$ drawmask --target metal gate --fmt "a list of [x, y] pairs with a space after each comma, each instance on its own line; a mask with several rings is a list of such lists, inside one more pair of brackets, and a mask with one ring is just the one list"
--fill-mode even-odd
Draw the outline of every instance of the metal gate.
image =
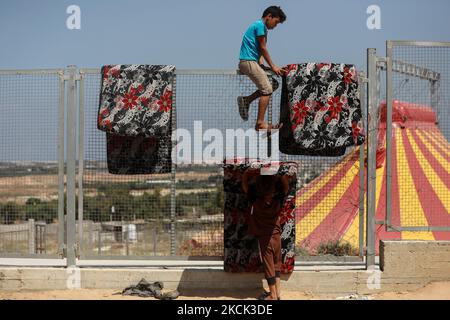
[[64, 214], [65, 208], [64, 163], [65, 159], [64, 148], [64, 104], [65, 94], [64, 69], [37, 69], [33, 70], [0, 70], [0, 109], [2, 113], [0, 120], [0, 255], [6, 257], [43, 257], [56, 258], [64, 255]]
[[450, 107], [450, 42], [387, 41], [387, 59], [385, 64], [386, 74], [386, 103], [381, 103], [380, 116], [386, 118], [386, 174], [385, 178], [386, 190], [386, 225], [389, 231], [403, 232], [402, 237], [427, 240], [449, 240], [449, 232], [443, 233], [438, 231], [450, 231]]

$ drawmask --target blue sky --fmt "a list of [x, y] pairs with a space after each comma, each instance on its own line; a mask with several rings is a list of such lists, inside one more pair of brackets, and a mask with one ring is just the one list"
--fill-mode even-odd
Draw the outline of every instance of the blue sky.
[[[376, 47], [380, 54], [385, 54], [385, 40], [425, 40], [450, 41], [450, 1], [446, 0], [316, 0], [312, 1], [292, 0], [267, 1], [263, 0], [191, 0], [187, 1], [175, 0], [73, 0], [69, 1], [61, 0], [0, 0], [0, 69], [62, 67], [72, 64], [82, 67], [97, 67], [109, 63], [142, 63], [157, 64], [162, 63], [175, 64], [179, 68], [235, 68], [242, 36], [249, 24], [260, 17], [263, 10], [270, 5], [280, 5], [287, 15], [287, 21], [270, 32], [268, 42], [269, 50], [275, 63], [279, 65], [321, 60], [349, 62], [365, 68], [366, 47]], [[73, 3], [81, 8], [81, 30], [69, 30], [66, 26], [66, 8]], [[367, 7], [373, 3], [381, 7], [381, 30], [370, 30], [366, 27]]]
[[[269, 32], [268, 47], [274, 62], [279, 66], [292, 63], [329, 61], [355, 64], [359, 70], [366, 70], [366, 48], [377, 48], [379, 56], [385, 56], [385, 40], [450, 41], [450, 0], [281, 0], [277, 1], [255, 0], [145, 0], [0, 0], [0, 69], [64, 68], [68, 65], [98, 68], [106, 64], [174, 64], [179, 69], [236, 69], [242, 36], [250, 24], [261, 17], [263, 10], [270, 5], [280, 5], [287, 15], [287, 21]], [[0, 79], [0, 92], [6, 87], [7, 94], [0, 95], [0, 107], [3, 113], [0, 122], [1, 150], [0, 161], [35, 159], [39, 160], [56, 159], [57, 101], [57, 78], [45, 82], [35, 78], [12, 81], [8, 78]], [[190, 88], [187, 84], [184, 90], [178, 90], [179, 102], [186, 101], [186, 109], [179, 105], [180, 119], [179, 124], [189, 129], [193, 122], [203, 117], [210, 126], [221, 110], [212, 110], [206, 97], [195, 100], [191, 109]], [[99, 80], [93, 79], [86, 95], [88, 102], [85, 108], [88, 116], [86, 140], [92, 139], [92, 153], [97, 154], [104, 144], [103, 138], [95, 127]], [[65, 26], [69, 15], [65, 10], [71, 5], [78, 5], [81, 10], [81, 30], [70, 30]], [[366, 11], [370, 5], [378, 5], [381, 10], [381, 30], [368, 30], [366, 23], [369, 16]], [[220, 124], [225, 127], [251, 127], [250, 123], [242, 123], [233, 108], [233, 112], [221, 113]], [[217, 108], [234, 107], [236, 92], [232, 91], [225, 97], [211, 97]], [[446, 74], [445, 100], [441, 101], [443, 109], [448, 110], [449, 97], [446, 88], [450, 82]], [[441, 128], [450, 137], [450, 124], [447, 120]], [[234, 90], [234, 84], [227, 89]], [[448, 119], [448, 112], [442, 116]], [[447, 72], [449, 64], [444, 64]]]

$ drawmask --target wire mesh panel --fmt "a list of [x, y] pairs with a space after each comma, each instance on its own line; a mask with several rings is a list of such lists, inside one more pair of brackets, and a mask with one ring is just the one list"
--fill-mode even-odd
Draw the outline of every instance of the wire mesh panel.
[[[391, 82], [388, 91], [392, 114], [392, 149], [389, 153], [392, 160], [391, 173], [391, 191], [392, 199], [387, 208], [391, 226], [400, 230], [417, 232], [402, 232], [402, 238], [408, 238], [432, 240], [446, 239], [450, 238], [450, 233], [436, 230], [450, 230], [450, 159], [450, 116], [449, 111], [450, 99], [450, 44], [440, 43], [420, 43], [388, 42], [388, 55], [392, 60], [392, 71], [388, 76]], [[381, 104], [381, 122], [386, 113], [386, 105]]]
[[34, 71], [0, 71], [0, 108], [1, 112], [0, 123], [0, 254], [17, 254], [21, 255], [36, 254], [58, 254], [58, 139], [60, 95], [60, 77], [57, 70], [36, 70]]
[[358, 255], [359, 249], [359, 228], [360, 184], [359, 173], [360, 175], [359, 148], [349, 148], [345, 156], [334, 159], [315, 157], [304, 157], [299, 161], [301, 165], [299, 187], [297, 226], [299, 233], [297, 237], [297, 248], [300, 254], [307, 254]]
[[[253, 129], [256, 122], [258, 106], [257, 100], [250, 105], [249, 121], [245, 122], [239, 116], [236, 100], [237, 96], [247, 96], [254, 92], [256, 88], [245, 76], [225, 75], [192, 75], [178, 76], [177, 89], [177, 101], [178, 129], [185, 128], [194, 135], [203, 133], [202, 148], [197, 144], [198, 152], [194, 154], [193, 161], [198, 162], [201, 156], [206, 168], [208, 163], [217, 163], [209, 169], [214, 172], [223, 157], [208, 153], [208, 146], [219, 137], [224, 143], [223, 154], [226, 159], [235, 157], [252, 158], [258, 155], [262, 158], [268, 155], [267, 145], [271, 143], [272, 160], [296, 161], [300, 165], [298, 186], [296, 240], [297, 254], [309, 255], [313, 254], [358, 255], [360, 235], [359, 230], [359, 202], [360, 198], [359, 179], [359, 148], [349, 148], [343, 156], [329, 157], [291, 156], [279, 152], [278, 135], [273, 133], [271, 142], [264, 135], [259, 135]], [[192, 246], [198, 246], [197, 252], [201, 252], [201, 248], [215, 247], [221, 253], [223, 225], [215, 222], [213, 235], [215, 243], [211, 243], [210, 236], [200, 233], [193, 239], [186, 239]], [[271, 104], [266, 114], [266, 120], [276, 124], [280, 118], [281, 79], [277, 77], [280, 86], [272, 95]], [[233, 134], [237, 136], [247, 134], [249, 138], [239, 148], [231, 137]], [[215, 207], [218, 212], [223, 212], [221, 184], [215, 191], [219, 193]], [[193, 167], [193, 165], [178, 165], [177, 181], [179, 181], [178, 173], [181, 168]], [[177, 197], [177, 203], [183, 203], [184, 200]], [[251, 134], [257, 135], [256, 139], [252, 139]], [[215, 131], [215, 138], [210, 139]]]
[[[362, 253], [361, 248], [363, 241], [360, 232], [360, 209], [363, 205], [360, 201], [364, 194], [360, 188], [360, 174], [364, 175], [364, 168], [361, 168], [360, 156], [360, 146], [356, 147], [347, 147], [344, 152], [331, 152], [326, 156], [320, 156], [296, 155], [280, 153], [280, 158], [289, 161], [295, 161], [299, 164], [296, 221], [296, 254], [306, 256], [310, 255], [319, 256], [357, 256]], [[365, 100], [363, 101], [365, 87], [362, 74], [358, 77], [359, 89], [357, 96], [364, 115]], [[280, 90], [274, 94], [274, 119], [280, 119]]]
[[[175, 185], [170, 174], [115, 174], [108, 166], [108, 142], [105, 133], [97, 129], [97, 117], [101, 77], [99, 71], [86, 72], [83, 77], [84, 103], [84, 159], [82, 176], [83, 198], [82, 204], [83, 218], [82, 252], [86, 255], [201, 256], [223, 257], [223, 224], [224, 214], [223, 171], [222, 166], [224, 159], [248, 158], [253, 159], [268, 159], [268, 146], [270, 144], [272, 160], [296, 161], [300, 164], [297, 224], [297, 254], [321, 254], [358, 255], [359, 233], [358, 215], [360, 194], [359, 185], [359, 148], [349, 148], [344, 156], [334, 157], [289, 156], [279, 152], [277, 132], [268, 137], [265, 133], [254, 131], [258, 108], [258, 99], [250, 105], [248, 122], [242, 119], [238, 110], [237, 97], [250, 95], [257, 89], [246, 76], [237, 75], [234, 70], [178, 70], [176, 80], [176, 129], [173, 134], [177, 141], [173, 159], [176, 163]], [[275, 124], [279, 119], [281, 89], [277, 89], [271, 99], [271, 105], [266, 113], [266, 120]], [[172, 198], [171, 187], [175, 187], [175, 199]]]
[[[183, 256], [223, 256], [223, 209], [222, 164], [224, 157], [257, 157], [257, 144], [254, 144], [254, 130], [246, 131], [254, 125], [249, 122], [244, 124], [238, 115], [236, 101], [238, 89], [250, 85], [249, 81], [232, 73], [227, 74], [222, 72], [210, 73], [201, 72], [178, 73], [176, 83], [176, 95], [177, 129], [174, 135], [178, 142], [175, 158], [177, 162], [175, 203], [171, 203], [171, 174], [112, 174], [108, 167], [108, 148], [106, 134], [97, 129], [98, 100], [100, 87], [100, 74], [96, 72], [86, 73], [84, 77], [84, 160], [82, 185], [83, 189], [83, 254], [163, 256], [173, 254]], [[247, 142], [241, 143], [240, 137], [247, 134]], [[171, 211], [175, 212], [175, 221], [171, 222]], [[170, 234], [173, 227], [175, 232], [172, 238]], [[256, 110], [249, 112], [254, 115]]]
[[384, 62], [379, 62], [377, 65], [376, 84], [376, 101], [373, 103], [376, 105], [377, 115], [377, 135], [376, 160], [376, 181], [375, 212], [376, 220], [380, 222], [376, 227], [376, 239], [375, 244], [377, 254], [379, 251], [379, 240], [390, 239], [401, 239], [401, 233], [397, 232], [386, 232], [386, 214], [388, 198], [392, 193], [387, 190], [387, 174], [388, 170], [386, 149], [388, 147], [388, 143], [392, 143], [392, 139], [387, 140], [386, 106], [387, 96], [386, 87], [387, 89], [386, 80], [387, 82], [386, 65]]
[[[87, 256], [96, 255], [115, 256], [161, 256], [170, 254], [170, 175], [166, 173], [162, 174], [142, 174], [151, 163], [143, 163], [146, 154], [155, 148], [156, 142], [149, 139], [130, 139], [126, 137], [109, 135], [97, 129], [97, 125], [101, 79], [99, 70], [84, 73], [82, 82], [83, 96], [84, 122], [83, 143], [84, 155], [81, 180], [83, 195], [78, 212], [83, 214], [82, 236], [79, 240], [82, 254]], [[139, 168], [132, 173], [130, 168]], [[78, 218], [79, 228], [81, 222]]]
[[[267, 138], [259, 137], [254, 129], [257, 111], [257, 101], [251, 104], [248, 121], [242, 120], [238, 111], [237, 96], [251, 94], [256, 88], [246, 77], [238, 75], [234, 72], [215, 72], [205, 73], [195, 71], [177, 75], [177, 136], [181, 143], [178, 146], [177, 187], [177, 204], [181, 209], [182, 219], [190, 222], [194, 227], [188, 232], [182, 232], [178, 238], [181, 254], [223, 256], [224, 226], [224, 208], [223, 175], [222, 164], [224, 159], [247, 158], [255, 159], [267, 152]], [[191, 141], [191, 150], [184, 143], [187, 139]]]

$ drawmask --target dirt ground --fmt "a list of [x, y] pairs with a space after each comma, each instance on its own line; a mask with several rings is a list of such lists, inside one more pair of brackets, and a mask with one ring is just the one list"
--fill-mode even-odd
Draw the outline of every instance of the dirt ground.
[[[316, 295], [302, 292], [282, 291], [282, 299], [287, 300], [330, 300], [339, 299], [350, 300], [354, 299], [365, 300], [450, 300], [450, 282], [436, 282], [418, 290], [410, 292], [389, 292], [371, 295], [361, 296], [352, 295], [344, 296], [322, 295]], [[129, 296], [121, 296], [120, 290], [104, 289], [77, 289], [75, 290], [30, 291], [10, 292], [12, 291], [0, 291], [0, 300], [157, 300], [153, 298], [144, 298]], [[245, 291], [218, 291], [217, 292], [199, 291], [182, 292], [178, 299], [179, 300], [253, 300], [262, 292], [253, 290]]]

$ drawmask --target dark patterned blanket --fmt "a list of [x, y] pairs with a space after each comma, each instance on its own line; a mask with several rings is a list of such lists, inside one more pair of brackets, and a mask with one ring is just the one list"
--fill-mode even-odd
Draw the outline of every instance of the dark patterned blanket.
[[108, 133], [126, 136], [159, 136], [167, 134], [171, 121], [172, 99], [172, 84], [175, 74], [175, 67], [170, 65], [109, 65], [101, 67], [102, 79], [98, 117], [98, 128]]
[[175, 67], [170, 65], [106, 65], [101, 68], [102, 77], [97, 124], [99, 129], [106, 132], [107, 144], [107, 156], [108, 172], [115, 174], [139, 174], [162, 173], [170, 172], [172, 161], [171, 157], [172, 141], [172, 85], [175, 75]]
[[[291, 149], [291, 153], [295, 153], [295, 148], [300, 151], [296, 154], [335, 156], [344, 154], [346, 146], [359, 145], [364, 142], [363, 125], [359, 94], [359, 88], [355, 66], [347, 64], [323, 63], [305, 63], [287, 65], [280, 109], [281, 116], [288, 120], [288, 125], [280, 135], [280, 148]], [[287, 137], [290, 133], [285, 132], [288, 127], [291, 132], [291, 139], [295, 142], [294, 146], [291, 141], [283, 140], [283, 136]], [[286, 112], [286, 104], [288, 109], [288, 119]]]
[[170, 173], [172, 164], [171, 155], [172, 144], [170, 135], [166, 135], [159, 138], [155, 136], [151, 137], [142, 137], [144, 136], [131, 137], [115, 135], [107, 133], [107, 162], [108, 172], [112, 174], [137, 174]]

